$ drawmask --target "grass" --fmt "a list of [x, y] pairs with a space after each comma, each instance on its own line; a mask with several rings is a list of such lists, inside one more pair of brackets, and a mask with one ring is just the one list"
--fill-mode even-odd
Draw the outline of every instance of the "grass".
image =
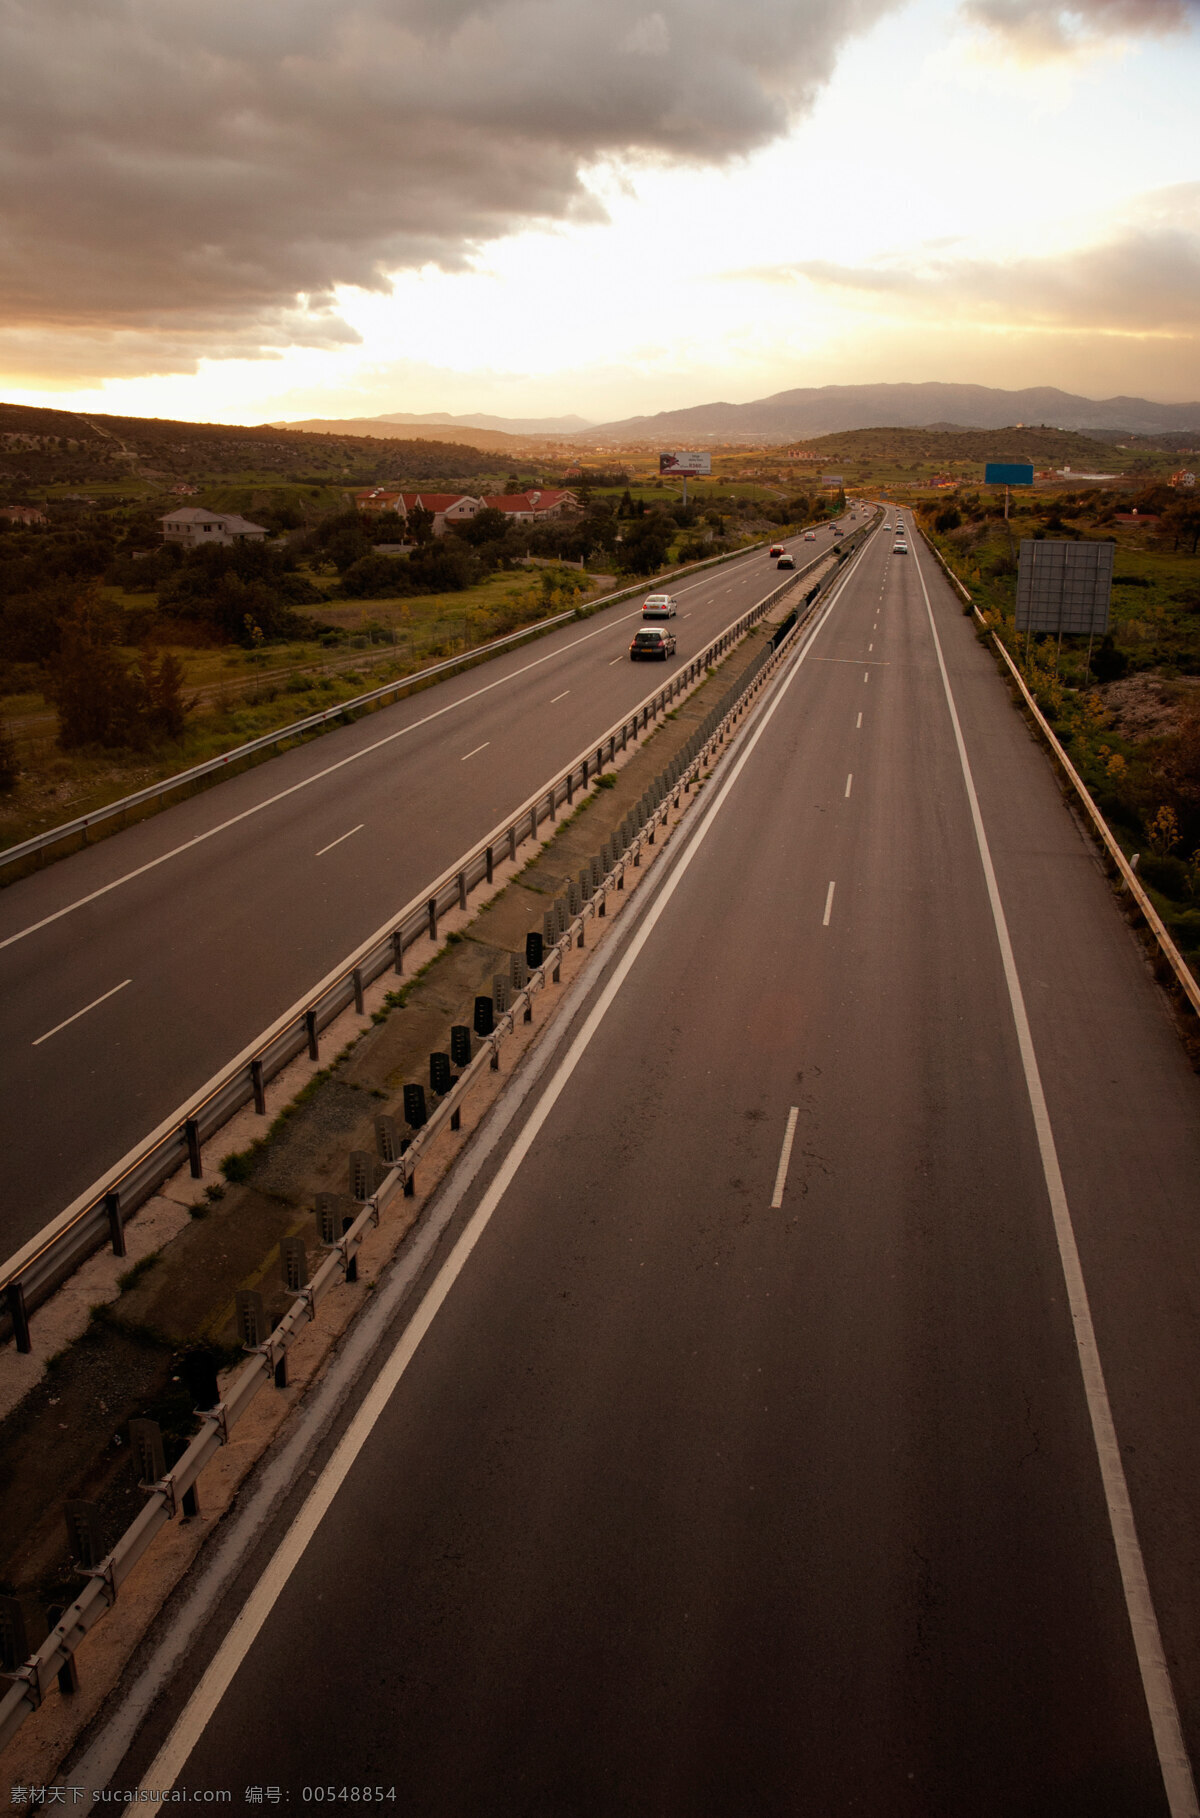
[[[465, 592], [366, 602], [341, 602], [313, 616], [340, 634], [334, 650], [313, 639], [288, 641], [257, 652], [228, 647], [178, 647], [186, 693], [196, 700], [184, 738], [148, 753], [90, 750], [63, 753], [55, 742], [56, 721], [51, 704], [31, 688], [0, 698], [0, 721], [7, 724], [17, 744], [23, 774], [15, 791], [0, 800], [0, 849], [103, 806], [236, 747], [439, 660], [462, 654], [506, 631], [567, 609], [578, 592], [548, 569], [497, 574]], [[154, 595], [120, 596], [120, 603], [146, 607]]]
[[[1185, 786], [1182, 796], [1162, 767], [1175, 735], [1166, 730], [1138, 738], [1121, 734], [1094, 676], [1086, 672], [1087, 640], [1065, 638], [1060, 654], [1054, 637], [1029, 642], [1015, 633], [1015, 548], [1041, 523], [1029, 512], [1009, 520], [966, 525], [943, 536], [927, 531], [1023, 671], [1030, 689], [1126, 855], [1141, 854], [1142, 880], [1178, 947], [1194, 961], [1200, 950], [1200, 858], [1196, 818]], [[1063, 528], [1091, 536], [1118, 534], [1110, 622], [1114, 649], [1127, 665], [1126, 675], [1165, 687], [1162, 697], [1181, 727], [1188, 702], [1200, 702], [1200, 608], [1200, 558], [1172, 550], [1148, 548], [1146, 535], [1066, 517]]]

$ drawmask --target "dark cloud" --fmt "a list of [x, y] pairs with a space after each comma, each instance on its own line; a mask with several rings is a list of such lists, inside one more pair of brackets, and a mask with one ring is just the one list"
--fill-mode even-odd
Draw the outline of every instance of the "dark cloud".
[[1197, 0], [1071, 0], [1070, 5], [1043, 4], [1041, 0], [962, 0], [960, 14], [1004, 41], [1020, 55], [1033, 59], [1066, 54], [1103, 38], [1172, 32], [1183, 28], [1198, 17]]
[[625, 156], [722, 163], [770, 141], [811, 104], [845, 41], [899, 2], [892, 0], [470, 0], [270, 0], [258, 6], [211, 0], [187, 8], [169, 0], [0, 0], [0, 359], [39, 347], [42, 373], [59, 358], [72, 373], [113, 371], [143, 371], [187, 370], [197, 359], [301, 342], [335, 344], [349, 335], [330, 310], [335, 285], [385, 288], [389, 271], [433, 262], [454, 269], [484, 243], [532, 223], [595, 217], [599, 211], [579, 173], [597, 159]]
[[772, 276], [894, 300], [906, 310], [947, 320], [968, 319], [1012, 326], [1071, 328], [1086, 331], [1190, 336], [1200, 331], [1200, 185], [1186, 185], [1146, 198], [1142, 219], [1121, 227], [1104, 243], [1047, 256], [996, 262], [963, 256], [923, 256], [857, 267], [812, 260], [776, 269]]

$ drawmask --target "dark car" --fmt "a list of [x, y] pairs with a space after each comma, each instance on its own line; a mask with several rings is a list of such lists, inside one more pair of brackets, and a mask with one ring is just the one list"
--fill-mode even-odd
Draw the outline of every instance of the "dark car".
[[778, 569], [785, 570], [795, 570], [795, 559], [789, 554], [785, 554], [781, 556], [776, 565]]
[[781, 543], [771, 544], [768, 552], [769, 556], [773, 558], [781, 556], [785, 553], [784, 547]]
[[665, 661], [668, 656], [676, 652], [676, 637], [674, 632], [661, 627], [638, 630], [631, 641], [629, 652], [631, 660], [639, 660], [645, 658], [660, 658]]

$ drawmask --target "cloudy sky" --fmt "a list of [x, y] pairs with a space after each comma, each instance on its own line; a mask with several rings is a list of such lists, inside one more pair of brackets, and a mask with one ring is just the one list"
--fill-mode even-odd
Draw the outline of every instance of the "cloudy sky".
[[812, 384], [937, 380], [1200, 400], [1200, 0], [736, 0], [238, 0], [104, 0], [0, 0], [0, 395], [15, 401], [225, 421], [437, 410], [522, 416], [576, 413], [595, 420]]

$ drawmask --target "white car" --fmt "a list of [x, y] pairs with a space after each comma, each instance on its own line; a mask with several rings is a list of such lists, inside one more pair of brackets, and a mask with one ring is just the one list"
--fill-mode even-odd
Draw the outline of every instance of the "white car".
[[678, 605], [676, 597], [664, 593], [648, 595], [643, 604], [642, 614], [643, 620], [651, 620], [669, 618], [677, 615]]
[[804, 541], [816, 541], [816, 532], [813, 530], [809, 530], [804, 532]]
[[908, 548], [906, 541], [900, 537], [893, 543], [892, 554], [908, 554]]

